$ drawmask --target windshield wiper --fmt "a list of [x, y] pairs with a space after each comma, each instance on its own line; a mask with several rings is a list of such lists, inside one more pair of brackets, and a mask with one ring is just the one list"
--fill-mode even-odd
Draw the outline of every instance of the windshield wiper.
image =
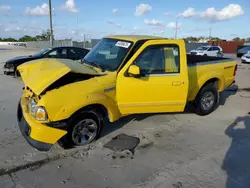
[[103, 72], [105, 71], [104, 68], [103, 69], [100, 65], [93, 61], [89, 61], [85, 59], [82, 60], [88, 64], [93, 65], [98, 68]]

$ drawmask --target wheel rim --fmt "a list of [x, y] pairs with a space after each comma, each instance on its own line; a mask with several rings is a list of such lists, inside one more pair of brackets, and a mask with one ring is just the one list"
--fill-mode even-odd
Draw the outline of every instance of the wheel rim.
[[77, 124], [74, 128], [72, 132], [72, 139], [74, 143], [75, 144], [79, 146], [80, 145], [84, 145], [90, 143], [96, 137], [97, 133], [98, 126], [97, 125], [96, 121], [92, 119], [84, 119], [77, 123]]
[[204, 110], [208, 110], [211, 109], [214, 104], [214, 96], [212, 92], [206, 92], [201, 99], [201, 105]]

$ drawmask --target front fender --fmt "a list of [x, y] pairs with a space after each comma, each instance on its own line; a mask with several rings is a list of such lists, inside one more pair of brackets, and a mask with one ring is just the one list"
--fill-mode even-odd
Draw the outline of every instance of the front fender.
[[95, 104], [99, 104], [103, 106], [107, 109], [109, 118], [110, 121], [113, 122], [120, 118], [121, 116], [120, 112], [116, 103], [112, 98], [108, 96], [103, 93], [99, 93], [95, 92], [96, 93], [90, 93], [87, 95], [83, 96], [80, 98], [75, 98], [72, 100], [70, 100], [70, 103], [65, 103], [53, 119], [50, 120], [53, 121], [58, 121], [70, 118], [75, 112], [87, 106]]

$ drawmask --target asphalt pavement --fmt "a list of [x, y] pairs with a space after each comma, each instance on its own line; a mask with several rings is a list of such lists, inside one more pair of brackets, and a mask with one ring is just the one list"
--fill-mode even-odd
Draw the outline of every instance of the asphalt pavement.
[[[63, 150], [59, 146], [55, 146], [52, 151], [43, 153], [36, 151], [26, 143], [18, 129], [16, 118], [16, 107], [22, 92], [22, 81], [2, 74], [3, 62], [12, 57], [23, 55], [29, 55], [37, 51], [23, 48], [13, 48], [0, 51], [0, 160], [0, 188], [7, 188], [15, 187], [22, 188], [43, 188], [54, 187], [77, 188], [93, 188], [97, 187], [112, 188], [146, 187], [171, 188], [250, 188], [250, 91], [250, 64], [241, 64], [238, 58], [239, 67], [236, 79], [236, 86], [220, 94], [220, 104], [215, 112], [204, 118], [191, 113], [135, 115], [126, 117], [113, 124], [106, 124], [101, 138], [91, 145], [70, 150]], [[140, 142], [133, 155], [115, 152], [102, 146], [121, 133], [140, 138]], [[236, 58], [233, 54], [229, 54], [228, 57]]]

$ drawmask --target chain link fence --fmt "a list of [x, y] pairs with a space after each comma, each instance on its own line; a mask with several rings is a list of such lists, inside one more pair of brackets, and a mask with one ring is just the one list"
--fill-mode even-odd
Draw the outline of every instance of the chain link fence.
[[[29, 48], [42, 49], [51, 47], [50, 41], [30, 41], [32, 42], [27, 42], [27, 47]], [[72, 40], [54, 40], [54, 47], [67, 46], [73, 46]]]

